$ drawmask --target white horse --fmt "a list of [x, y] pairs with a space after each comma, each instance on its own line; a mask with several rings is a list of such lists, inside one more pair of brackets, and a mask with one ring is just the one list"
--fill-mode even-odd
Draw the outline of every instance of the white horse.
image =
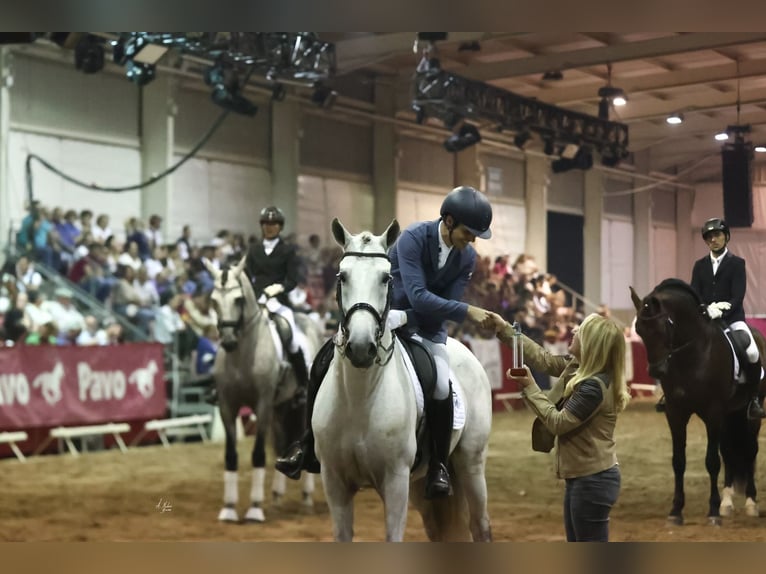
[[416, 426], [420, 417], [414, 389], [405, 366], [402, 348], [385, 324], [390, 301], [391, 278], [387, 250], [399, 235], [399, 225], [395, 219], [380, 237], [366, 231], [352, 236], [336, 218], [332, 223], [333, 236], [344, 249], [338, 276], [338, 302], [343, 324], [336, 337], [334, 357], [317, 395], [312, 420], [317, 458], [321, 461], [321, 475], [332, 518], [334, 538], [339, 542], [353, 539], [353, 497], [360, 488], [373, 487], [384, 502], [387, 541], [402, 541], [404, 533], [409, 499], [421, 514], [427, 535], [432, 541], [459, 540], [491, 541], [490, 519], [487, 510], [487, 491], [484, 471], [492, 418], [490, 384], [482, 365], [466, 347], [453, 339], [447, 341], [454, 381], [460, 382], [466, 410], [464, 428], [453, 431], [450, 461], [453, 495], [445, 499], [425, 500], [426, 456], [414, 470], [416, 455]]
[[[250, 496], [251, 502], [244, 519], [249, 522], [262, 522], [266, 519], [263, 510], [265, 470], [265, 441], [269, 431], [274, 430], [275, 450], [281, 452], [303, 433], [302, 424], [305, 406], [299, 409], [293, 408], [291, 399], [298, 387], [292, 370], [280, 355], [267, 314], [258, 303], [251, 282], [244, 271], [245, 257], [236, 266], [217, 270], [205, 260], [206, 267], [215, 280], [211, 299], [219, 316], [218, 327], [221, 337], [221, 350], [217, 353], [212, 372], [217, 387], [221, 418], [225, 433], [224, 503], [217, 519], [227, 522], [238, 522], [238, 458], [236, 446], [236, 421], [241, 407], [250, 407], [256, 415], [257, 429], [252, 458], [253, 474]], [[318, 347], [318, 327], [306, 319], [301, 325], [307, 334], [307, 357], [313, 357]], [[303, 484], [303, 505], [313, 507], [314, 476], [305, 472]], [[275, 472], [272, 487], [274, 502], [278, 504], [285, 490], [285, 475]]]

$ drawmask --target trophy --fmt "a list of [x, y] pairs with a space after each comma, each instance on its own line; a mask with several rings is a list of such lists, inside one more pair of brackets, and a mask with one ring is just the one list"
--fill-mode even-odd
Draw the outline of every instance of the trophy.
[[520, 327], [517, 321], [512, 326], [513, 331], [512, 340], [513, 363], [510, 369], [510, 373], [512, 377], [523, 377], [527, 375], [526, 370], [524, 367], [523, 344]]

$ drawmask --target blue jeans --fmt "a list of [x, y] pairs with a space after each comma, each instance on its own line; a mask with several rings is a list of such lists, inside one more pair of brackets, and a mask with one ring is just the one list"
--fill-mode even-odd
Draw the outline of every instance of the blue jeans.
[[566, 485], [564, 503], [564, 519], [567, 541], [572, 542], [607, 542], [609, 531], [609, 516], [612, 506], [617, 500], [620, 490], [621, 477], [619, 467], [616, 465], [606, 470], [589, 476], [566, 479]]

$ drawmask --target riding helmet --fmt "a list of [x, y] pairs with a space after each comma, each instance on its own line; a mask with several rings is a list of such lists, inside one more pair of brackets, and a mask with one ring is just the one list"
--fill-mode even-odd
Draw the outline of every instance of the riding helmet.
[[269, 223], [278, 223], [284, 226], [285, 220], [283, 212], [277, 207], [273, 206], [269, 206], [262, 209], [260, 213], [260, 224]]
[[492, 234], [490, 228], [493, 216], [491, 204], [485, 195], [472, 187], [462, 186], [454, 189], [446, 196], [442, 204], [440, 212], [441, 217], [445, 218], [449, 213], [455, 221], [455, 226], [462, 224], [475, 236], [482, 239], [489, 239]]
[[723, 219], [717, 218], [711, 218], [704, 223], [701, 229], [701, 233], [704, 240], [706, 234], [713, 231], [720, 231], [724, 233], [728, 242], [730, 238], [730, 230], [728, 225]]

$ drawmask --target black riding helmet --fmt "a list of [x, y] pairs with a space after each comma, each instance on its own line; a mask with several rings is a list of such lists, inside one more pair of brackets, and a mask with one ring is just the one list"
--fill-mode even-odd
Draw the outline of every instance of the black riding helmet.
[[490, 203], [486, 196], [478, 190], [468, 186], [462, 186], [454, 189], [445, 197], [441, 207], [440, 214], [443, 220], [448, 214], [453, 217], [455, 227], [461, 224], [477, 237], [483, 239], [489, 239], [492, 234], [490, 228], [493, 215]]
[[269, 223], [278, 223], [284, 227], [285, 219], [283, 212], [277, 207], [273, 206], [269, 206], [262, 209], [260, 213], [260, 224]]
[[723, 219], [717, 218], [711, 218], [704, 223], [701, 229], [701, 233], [704, 240], [706, 235], [707, 234], [714, 231], [720, 231], [724, 233], [726, 237], [727, 243], [730, 239], [730, 230], [728, 225]]

